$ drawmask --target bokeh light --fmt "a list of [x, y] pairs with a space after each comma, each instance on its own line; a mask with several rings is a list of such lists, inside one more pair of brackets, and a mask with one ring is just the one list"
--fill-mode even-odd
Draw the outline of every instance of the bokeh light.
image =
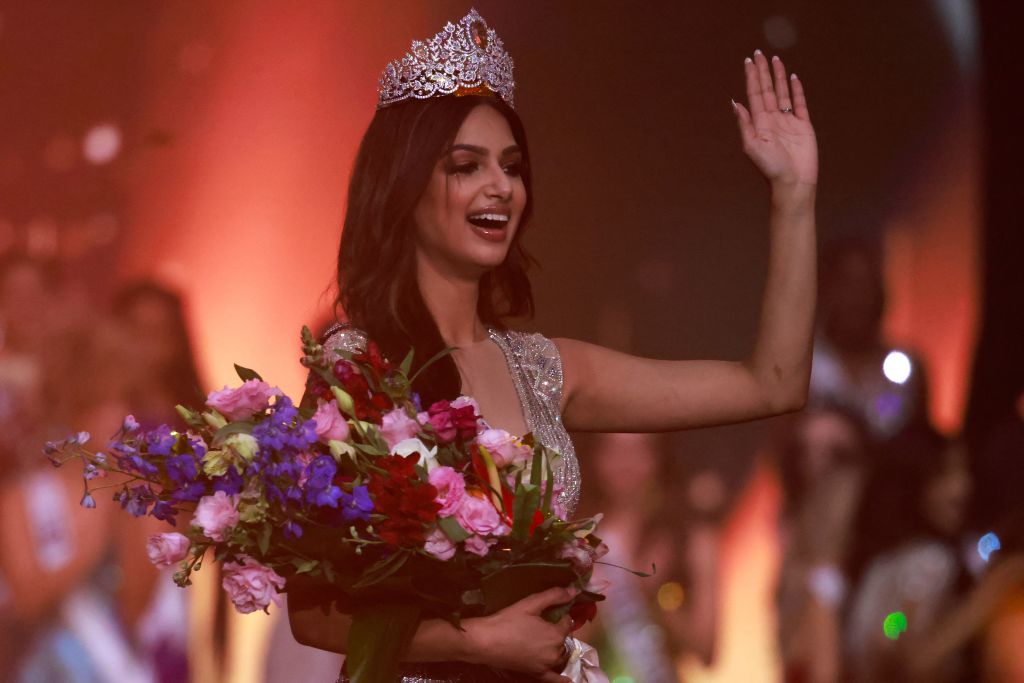
[[898, 639], [901, 633], [907, 630], [908, 626], [907, 618], [903, 612], [895, 612], [888, 615], [885, 619], [883, 625], [883, 629], [886, 637], [892, 640]]
[[978, 546], [978, 553], [985, 562], [988, 562], [992, 553], [1001, 549], [1001, 543], [997, 535], [992, 532], [988, 532], [979, 539]]
[[97, 165], [109, 163], [118, 155], [121, 147], [122, 138], [120, 130], [115, 124], [105, 123], [94, 126], [84, 136], [82, 148], [84, 157], [90, 162]]
[[898, 351], [891, 351], [886, 357], [883, 363], [883, 372], [887, 379], [897, 384], [903, 384], [910, 378], [912, 371], [912, 365], [910, 359], [905, 353]]
[[662, 584], [657, 591], [657, 601], [660, 608], [664, 611], [676, 611], [682, 606], [685, 598], [685, 592], [681, 584], [677, 582], [671, 581]]
[[795, 24], [787, 17], [780, 15], [774, 15], [765, 20], [763, 26], [763, 33], [768, 44], [775, 49], [780, 50], [789, 48], [796, 44], [798, 35]]

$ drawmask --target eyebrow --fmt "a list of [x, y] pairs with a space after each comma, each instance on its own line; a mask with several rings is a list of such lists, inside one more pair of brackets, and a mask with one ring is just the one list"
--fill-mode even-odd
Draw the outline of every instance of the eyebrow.
[[[489, 153], [486, 148], [474, 145], [461, 143], [459, 144], [454, 144], [447, 150], [447, 154], [460, 150], [468, 151], [485, 157]], [[512, 145], [502, 150], [499, 156], [504, 156], [515, 153], [521, 153], [521, 148], [517, 145]]]

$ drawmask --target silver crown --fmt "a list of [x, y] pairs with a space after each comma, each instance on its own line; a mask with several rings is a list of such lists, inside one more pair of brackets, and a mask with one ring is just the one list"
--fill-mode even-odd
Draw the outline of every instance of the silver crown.
[[427, 42], [413, 41], [410, 52], [400, 59], [389, 63], [380, 77], [378, 109], [410, 98], [421, 99], [452, 94], [463, 95], [494, 93], [510, 106], [514, 106], [513, 61], [505, 50], [502, 42], [474, 8], [456, 24], [447, 23], [443, 29]]

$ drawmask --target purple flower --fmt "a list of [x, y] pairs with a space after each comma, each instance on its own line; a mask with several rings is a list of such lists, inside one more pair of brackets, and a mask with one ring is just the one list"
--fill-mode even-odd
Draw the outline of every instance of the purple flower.
[[199, 465], [194, 455], [188, 453], [168, 458], [166, 462], [167, 475], [177, 484], [183, 484], [196, 480], [199, 475]]
[[87, 508], [96, 508], [96, 502], [88, 491], [83, 496], [80, 502], [80, 506]]
[[351, 494], [342, 492], [341, 497], [341, 509], [343, 517], [346, 521], [354, 521], [359, 520], [368, 521], [373, 510], [374, 506], [369, 494], [366, 486], [355, 486]]
[[147, 449], [149, 454], [168, 456], [171, 452], [176, 443], [177, 439], [168, 425], [164, 424], [149, 432], [146, 436]]
[[[195, 481], [182, 485], [171, 493], [171, 499], [177, 502], [196, 502], [206, 494], [206, 488], [201, 481]], [[237, 493], [237, 491], [225, 491], [228, 493]], [[217, 488], [217, 482], [214, 486], [215, 490], [221, 490]]]
[[313, 504], [320, 507], [329, 507], [334, 508], [338, 507], [339, 499], [342, 499], [345, 494], [337, 485], [332, 485], [316, 494]]
[[52, 441], [46, 441], [43, 448], [43, 452], [47, 455], [51, 455], [59, 452], [59, 446], [56, 442]]
[[145, 516], [156, 497], [151, 489], [147, 486], [139, 485], [126, 490], [123, 490], [115, 494], [115, 500], [118, 500], [123, 508], [135, 517]]
[[242, 477], [233, 467], [229, 467], [225, 475], [215, 478], [213, 487], [215, 492], [222, 491], [229, 495], [240, 493], [244, 485], [244, 481]]
[[128, 415], [124, 418], [122, 426], [122, 430], [127, 433], [131, 433], [139, 429], [139, 424], [133, 415]]
[[101, 471], [92, 463], [85, 464], [83, 471], [83, 476], [85, 480], [90, 480], [96, 477], [101, 475]]
[[286, 538], [295, 539], [301, 538], [303, 533], [302, 527], [298, 524], [290, 520], [284, 523], [283, 531]]
[[157, 500], [149, 514], [155, 518], [169, 523], [176, 526], [176, 521], [175, 517], [176, 511], [172, 506], [170, 502], [162, 500]]

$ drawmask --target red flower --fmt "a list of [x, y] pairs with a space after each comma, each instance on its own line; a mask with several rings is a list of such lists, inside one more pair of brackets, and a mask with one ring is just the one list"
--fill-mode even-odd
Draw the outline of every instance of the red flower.
[[366, 485], [374, 501], [375, 511], [387, 517], [374, 525], [382, 539], [392, 545], [403, 547], [419, 547], [426, 541], [425, 526], [435, 520], [442, 504], [436, 502], [437, 488], [420, 480], [415, 468], [420, 456], [415, 453], [405, 457], [393, 455], [378, 458], [374, 463], [385, 470], [385, 474], [372, 476]]
[[573, 621], [573, 631], [579, 629], [585, 622], [590, 621], [596, 616], [597, 610], [596, 602], [587, 600], [577, 602], [573, 604], [569, 611]]
[[360, 363], [372, 365], [370, 366], [381, 376], [393, 367], [383, 356], [378, 345], [372, 341], [368, 341], [366, 353], [357, 354], [353, 355], [353, 360]]

